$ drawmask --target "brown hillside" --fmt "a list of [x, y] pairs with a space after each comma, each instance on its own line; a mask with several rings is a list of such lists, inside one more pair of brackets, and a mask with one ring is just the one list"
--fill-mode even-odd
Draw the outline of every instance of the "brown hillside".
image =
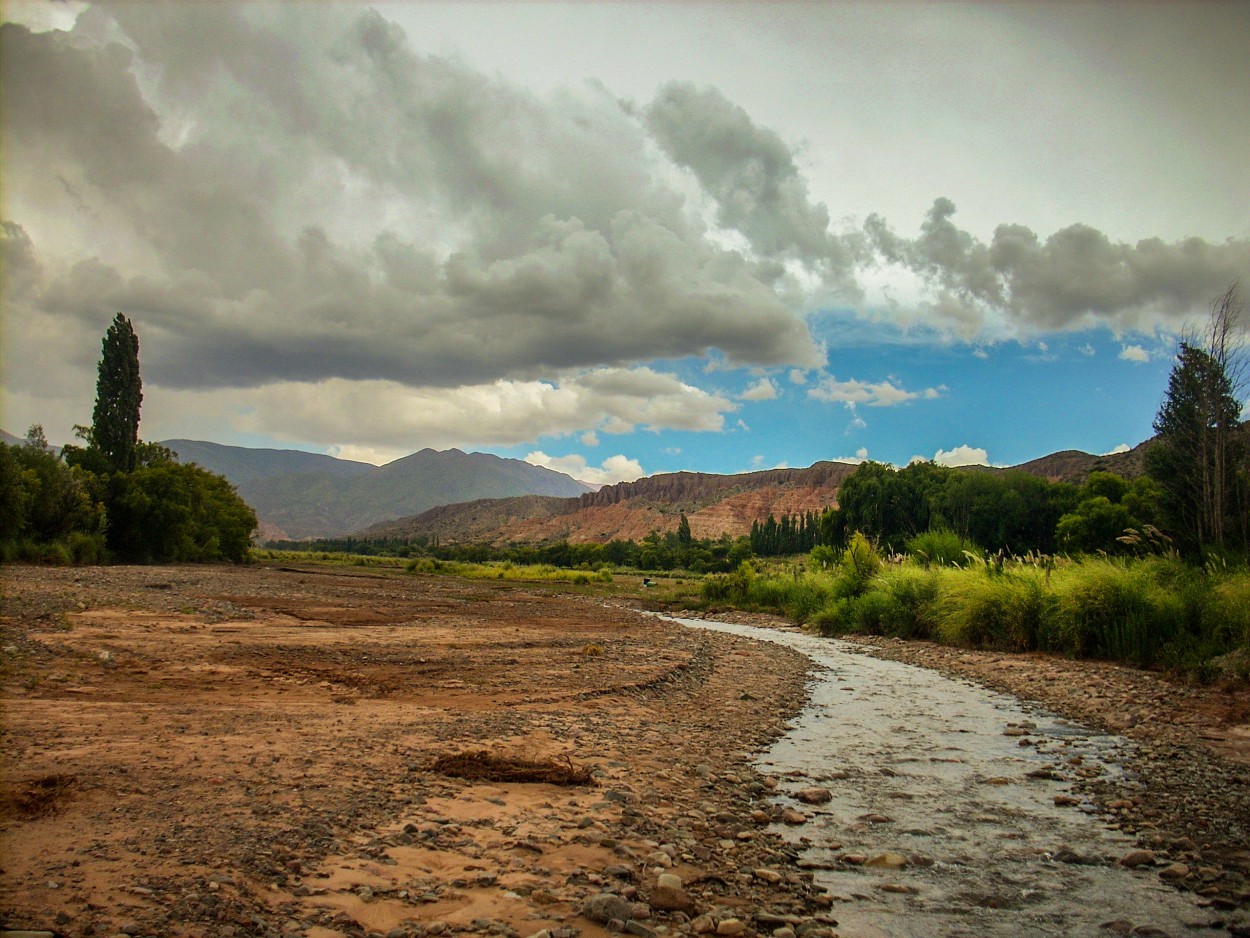
[[681, 513], [687, 514], [695, 538], [748, 534], [752, 522], [774, 515], [812, 511], [835, 505], [837, 489], [856, 467], [847, 463], [821, 462], [805, 469], [766, 470], [738, 475], [721, 475], [687, 472], [664, 474], [611, 486], [574, 498], [525, 497], [489, 500], [443, 506], [409, 518], [374, 525], [359, 534], [367, 538], [437, 537], [443, 543], [477, 541], [497, 543], [546, 541], [564, 539], [574, 542], [605, 542], [615, 539], [639, 540], [655, 529], [664, 533], [677, 527]]
[[[836, 506], [838, 488], [857, 466], [845, 463], [822, 461], [804, 469], [765, 470], [735, 475], [722, 475], [682, 471], [619, 483], [573, 498], [534, 496], [485, 500], [441, 506], [416, 516], [376, 524], [357, 535], [367, 538], [437, 537], [441, 543], [486, 542], [497, 544], [561, 540], [604, 543], [613, 539], [640, 540], [652, 531], [667, 532], [676, 529], [681, 513], [687, 514], [695, 538], [735, 537], [749, 533], [752, 522]], [[1011, 468], [1054, 481], [1080, 483], [1093, 471], [1110, 471], [1130, 479], [1144, 474], [1145, 442], [1127, 452], [1100, 456], [1074, 450], [1060, 451]], [[1000, 472], [1009, 470], [967, 466], [968, 471]]]

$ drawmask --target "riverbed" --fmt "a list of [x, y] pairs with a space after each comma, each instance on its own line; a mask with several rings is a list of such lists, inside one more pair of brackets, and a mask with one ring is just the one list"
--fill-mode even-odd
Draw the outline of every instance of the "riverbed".
[[[1134, 744], [1121, 737], [1100, 733], [1012, 697], [910, 665], [868, 656], [852, 644], [787, 630], [679, 618], [681, 624], [782, 644], [806, 655], [818, 666], [807, 705], [782, 738], [760, 757], [760, 769], [778, 779], [777, 802], [807, 817], [805, 822], [783, 826], [788, 838], [806, 847], [801, 861], [834, 896], [839, 935], [854, 938], [877, 936], [1168, 935], [1224, 933], [1210, 910], [1166, 882], [1168, 867], [1149, 862], [1133, 869], [1120, 864], [1133, 853], [1133, 840], [1108, 825], [1073, 786], [1079, 779], [1114, 776], [1131, 798], [1136, 782], [1121, 768]], [[827, 790], [829, 801], [813, 805], [798, 798], [814, 787]]]

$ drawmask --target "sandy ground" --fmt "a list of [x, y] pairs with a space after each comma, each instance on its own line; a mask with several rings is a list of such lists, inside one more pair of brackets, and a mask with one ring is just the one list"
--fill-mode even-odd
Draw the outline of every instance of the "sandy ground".
[[[780, 815], [750, 760], [802, 705], [806, 660], [776, 647], [671, 625], [601, 601], [501, 583], [321, 570], [207, 567], [63, 569], [8, 567], [2, 571], [3, 738], [0, 927], [48, 930], [60, 935], [293, 936], [413, 936], [470, 934], [554, 938], [605, 935], [613, 918], [641, 937], [708, 932], [831, 938], [837, 913], [771, 824]], [[879, 641], [864, 650], [925, 664], [1038, 699], [1062, 713], [1120, 729], [1142, 740], [1146, 793], [1127, 803], [1114, 791], [1099, 792], [1113, 818], [1160, 852], [1193, 861], [1192, 888], [1227, 906], [1246, 905], [1250, 855], [1234, 831], [1250, 828], [1245, 692], [1181, 688], [1127, 669]], [[465, 779], [438, 770], [439, 757], [479, 752], [500, 769], [523, 762], [549, 772], [548, 781]], [[603, 905], [605, 891], [620, 897], [625, 907]]]
[[[1, 925], [70, 935], [409, 935], [467, 933], [529, 936], [547, 929], [555, 938], [606, 933], [579, 913], [583, 902], [611, 885], [634, 900], [649, 898], [658, 871], [680, 875], [691, 912], [773, 909], [810, 925], [824, 905], [756, 809], [767, 789], [746, 763], [802, 701], [805, 661], [747, 641], [679, 629], [628, 610], [489, 582], [250, 568], [117, 568], [68, 570], [15, 567], [4, 569], [4, 736]], [[434, 770], [438, 757], [484, 750], [497, 757], [593, 772], [583, 785], [460, 779]], [[628, 917], [661, 924], [641, 905]]]

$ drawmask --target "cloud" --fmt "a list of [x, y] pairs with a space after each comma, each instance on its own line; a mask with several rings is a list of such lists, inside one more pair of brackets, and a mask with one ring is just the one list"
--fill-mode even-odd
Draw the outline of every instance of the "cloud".
[[1140, 345], [1126, 345], [1121, 348], [1118, 358], [1122, 360], [1128, 361], [1140, 364], [1149, 362], [1150, 358], [1150, 353]]
[[797, 385], [805, 385], [809, 379], [806, 371], [798, 368], [789, 370], [788, 377], [791, 383]]
[[744, 235], [755, 253], [764, 258], [796, 258], [845, 293], [857, 296], [860, 291], [852, 273], [859, 246], [857, 239], [831, 234], [829, 212], [823, 204], [810, 201], [807, 183], [796, 166], [792, 150], [774, 131], [756, 124], [744, 109], [728, 100], [719, 90], [710, 87], [700, 88], [686, 82], [668, 82], [645, 111], [646, 125], [665, 152], [676, 164], [692, 171], [703, 190], [716, 202], [718, 224]]
[[987, 451], [982, 448], [974, 448], [965, 444], [955, 447], [949, 451], [939, 449], [933, 458], [933, 462], [940, 466], [953, 467], [972, 465], [990, 465]]
[[589, 447], [597, 447], [600, 443], [598, 436], [594, 431], [588, 431], [580, 435], [579, 438], [582, 444]]
[[[116, 309], [126, 309], [146, 343], [145, 378], [168, 388], [222, 388], [337, 379], [394, 381], [412, 387], [457, 387], [501, 380], [525, 381], [563, 371], [717, 353], [731, 364], [820, 366], [825, 358], [795, 308], [756, 262], [709, 239], [660, 161], [644, 124], [595, 84], [540, 97], [450, 59], [416, 54], [399, 28], [360, 6], [201, 5], [92, 8], [73, 33], [33, 33], [14, 23], [0, 28], [0, 77], [5, 89], [5, 243], [32, 313], [101, 330]], [[29, 347], [30, 336], [18, 329], [14, 348]]]
[[1083, 355], [1087, 357], [1092, 357], [1096, 355], [1096, 351], [1091, 343], [1086, 343], [1078, 348], [1078, 351]]
[[831, 461], [856, 465], [860, 464], [868, 460], [868, 451], [867, 447], [861, 447], [856, 452], [854, 456], [837, 456], [832, 458]]
[[517, 445], [545, 436], [559, 437], [588, 432], [626, 433], [640, 427], [650, 430], [720, 431], [726, 415], [737, 407], [732, 402], [681, 382], [675, 377], [645, 368], [601, 369], [570, 374], [557, 381], [500, 381], [451, 389], [433, 387], [413, 388], [391, 381], [329, 379], [319, 382], [279, 382], [252, 389], [166, 391], [145, 400], [144, 435], [154, 438], [177, 434], [179, 425], [203, 425], [227, 419], [246, 431], [321, 448], [347, 441], [373, 451], [388, 452], [473, 445]]
[[574, 478], [592, 485], [605, 485], [623, 481], [633, 481], [642, 477], [645, 473], [639, 462], [619, 454], [608, 458], [598, 467], [590, 466], [584, 457], [574, 454], [562, 457], [552, 457], [541, 451], [533, 451], [524, 458], [526, 462], [567, 474]]
[[1114, 455], [1131, 451], [1132, 448], [1126, 443], [1121, 443], [1102, 455]]
[[779, 395], [778, 389], [771, 379], [766, 377], [758, 380], [739, 395], [739, 400], [746, 401], [764, 401], [777, 399]]
[[900, 238], [879, 215], [869, 216], [863, 229], [879, 259], [920, 274], [939, 294], [933, 310], [959, 331], [975, 334], [983, 328], [988, 314], [1001, 313], [1013, 326], [1030, 331], [1066, 330], [1099, 323], [1116, 329], [1162, 327], [1176, 330], [1188, 316], [1204, 311], [1210, 301], [1250, 267], [1250, 239], [1231, 239], [1216, 244], [1196, 237], [1168, 243], [1154, 237], [1133, 244], [1119, 243], [1089, 225], [1075, 224], [1055, 232], [1043, 242], [1031, 229], [1019, 224], [1000, 224], [988, 245], [953, 224], [954, 202], [938, 197], [927, 214], [916, 239]]
[[940, 396], [940, 389], [931, 387], [920, 391], [909, 391], [898, 386], [889, 380], [873, 383], [853, 379], [840, 381], [834, 376], [826, 376], [816, 385], [808, 390], [807, 396], [815, 400], [844, 403], [850, 406], [863, 405], [874, 406], [894, 406], [918, 399], [934, 399]]

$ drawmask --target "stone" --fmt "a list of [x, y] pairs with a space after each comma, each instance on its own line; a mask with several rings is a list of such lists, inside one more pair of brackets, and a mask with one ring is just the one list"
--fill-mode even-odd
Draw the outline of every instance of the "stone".
[[864, 865], [869, 867], [873, 867], [893, 869], [898, 869], [906, 866], [907, 862], [906, 858], [899, 854], [891, 852], [885, 852], [874, 856], [868, 859]]
[[828, 789], [821, 787], [809, 787], [796, 792], [795, 797], [798, 800], [806, 804], [816, 805], [829, 803], [833, 797], [832, 793]]
[[1190, 869], [1186, 864], [1177, 862], [1170, 865], [1159, 871], [1159, 878], [1166, 880], [1180, 880], [1186, 878], [1190, 873]]
[[705, 913], [690, 921], [690, 927], [693, 933], [698, 934], [707, 934], [715, 931], [716, 923], [710, 915]]
[[1145, 849], [1135, 849], [1130, 851], [1120, 858], [1118, 862], [1122, 867], [1133, 868], [1153, 864], [1155, 859], [1155, 855], [1153, 851]]
[[1080, 799], [1071, 795], [1062, 793], [1054, 795], [1054, 804], [1057, 806], [1075, 806], [1080, 804]]
[[625, 931], [640, 938], [657, 938], [657, 932], [651, 928], [634, 919], [630, 919], [625, 924]]
[[807, 822], [807, 817], [802, 813], [792, 808], [787, 807], [781, 811], [781, 819], [785, 824], [793, 826], [801, 825]]
[[679, 875], [671, 873], [663, 873], [658, 875], [656, 880], [657, 886], [679, 889], [683, 887], [683, 881]]
[[694, 912], [695, 902], [681, 886], [657, 885], [652, 889], [649, 899], [651, 908], [664, 911], [678, 911], [688, 913]]
[[631, 910], [630, 903], [622, 897], [613, 893], [600, 893], [585, 901], [582, 908], [582, 915], [594, 922], [605, 924], [613, 919], [617, 919], [623, 922], [629, 919]]
[[783, 874], [775, 870], [764, 868], [754, 869], [753, 874], [755, 878], [767, 883], [774, 884], [782, 882], [784, 878]]
[[726, 918], [717, 923], [715, 935], [722, 936], [735, 936], [743, 934], [746, 930], [746, 926], [741, 920], [733, 918]]

